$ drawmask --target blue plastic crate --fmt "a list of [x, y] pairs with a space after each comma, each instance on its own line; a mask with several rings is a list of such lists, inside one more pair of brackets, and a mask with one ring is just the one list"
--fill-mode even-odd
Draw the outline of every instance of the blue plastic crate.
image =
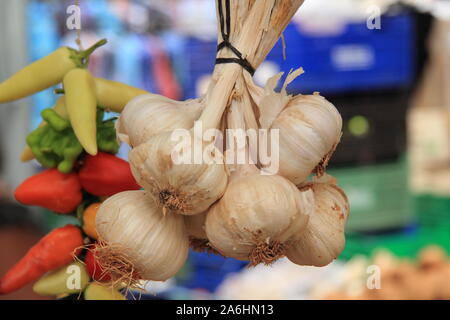
[[213, 72], [216, 53], [217, 43], [214, 41], [207, 41], [194, 38], [189, 38], [186, 42], [186, 46], [185, 50], [187, 59], [187, 75], [185, 79], [185, 83], [183, 84], [184, 90], [184, 99], [196, 98], [197, 87], [200, 79], [204, 76], [208, 76]]
[[[349, 23], [342, 30], [340, 34], [326, 35], [313, 34], [305, 30], [299, 25], [290, 24], [286, 30], [285, 37], [287, 45], [286, 51], [287, 59], [283, 62], [276, 54], [274, 60], [279, 64], [282, 70], [287, 70], [300, 66], [307, 72], [291, 84], [290, 89], [299, 92], [307, 92], [318, 91], [330, 93], [377, 89], [406, 87], [412, 82], [414, 74], [414, 19], [408, 12], [393, 16], [383, 16], [381, 20], [381, 29], [368, 29], [365, 22], [361, 23]], [[278, 48], [274, 48], [273, 53], [281, 50]]]
[[215, 290], [229, 273], [238, 272], [249, 263], [230, 258], [225, 258], [218, 255], [204, 253], [200, 253], [191, 251], [188, 262], [191, 272], [185, 279], [181, 280], [179, 284], [185, 288], [194, 289], [205, 289], [213, 293]]
[[[281, 39], [269, 54], [266, 60], [275, 64], [281, 72], [302, 66], [307, 71], [290, 85], [289, 90], [294, 93], [309, 93], [315, 91], [326, 93], [336, 93], [389, 88], [400, 88], [408, 86], [413, 81], [414, 73], [414, 36], [414, 17], [408, 13], [403, 13], [396, 15], [386, 15], [381, 18], [381, 29], [368, 30], [365, 22], [359, 23], [349, 23], [336, 35], [311, 33], [303, 29], [300, 25], [292, 23], [285, 29], [284, 36], [287, 44], [285, 61], [283, 58]], [[212, 73], [216, 51], [216, 42], [193, 39], [188, 39], [186, 50], [188, 59], [189, 73], [185, 86], [186, 99], [195, 97], [199, 78]]]

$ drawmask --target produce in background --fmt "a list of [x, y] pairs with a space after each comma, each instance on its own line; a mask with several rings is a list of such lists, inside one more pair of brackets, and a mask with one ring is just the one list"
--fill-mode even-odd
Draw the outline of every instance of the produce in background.
[[[351, 283], [344, 283], [336, 290], [327, 295], [326, 299], [368, 300], [450, 300], [450, 284], [448, 280], [450, 276], [450, 260], [444, 250], [437, 246], [433, 245], [423, 248], [419, 253], [417, 261], [406, 259], [401, 259], [394, 256], [388, 251], [384, 250], [376, 252], [369, 264], [378, 266], [381, 270], [381, 288], [375, 289], [368, 289], [365, 281], [361, 281], [359, 290], [349, 290]], [[361, 272], [366, 272], [366, 266]]]
[[80, 253], [83, 245], [83, 238], [79, 228], [72, 225], [66, 225], [66, 226], [55, 229], [44, 237], [27, 252], [25, 256], [2, 277], [0, 279], [0, 294], [7, 294], [19, 289], [31, 282], [35, 281], [47, 272], [59, 268], [68, 264], [73, 261], [74, 257]]
[[139, 190], [140, 191], [127, 191], [114, 195], [103, 202], [97, 214], [96, 221], [96, 227], [100, 238], [94, 251], [94, 255], [104, 271], [112, 277], [113, 281], [129, 283], [138, 274], [141, 279], [147, 280], [164, 281], [174, 276], [181, 268], [187, 259], [189, 243], [182, 216], [164, 214], [147, 192]]

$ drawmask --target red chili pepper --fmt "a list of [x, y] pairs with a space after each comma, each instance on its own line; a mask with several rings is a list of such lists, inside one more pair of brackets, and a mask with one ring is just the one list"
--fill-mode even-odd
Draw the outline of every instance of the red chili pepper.
[[44, 237], [26, 253], [26, 255], [0, 279], [0, 294], [8, 294], [21, 288], [31, 282], [39, 278], [47, 272], [64, 266], [73, 261], [73, 254], [78, 255], [81, 251], [81, 247], [83, 244], [83, 238], [80, 229], [73, 225], [67, 225], [63, 227], [55, 229]]
[[[88, 250], [85, 259], [86, 269], [88, 273], [91, 277], [93, 279], [100, 282], [107, 282], [111, 281], [111, 276], [103, 270], [103, 269], [96, 259], [94, 254], [92, 250]], [[91, 248], [95, 248], [95, 245], [94, 247]]]
[[64, 214], [73, 212], [82, 201], [81, 185], [77, 176], [76, 173], [64, 174], [55, 169], [48, 169], [25, 180], [22, 184], [18, 186], [15, 192], [15, 196], [16, 200], [25, 205], [33, 205], [43, 207], [58, 213]]
[[138, 190], [141, 188], [137, 183], [132, 174], [129, 163], [113, 155], [107, 153], [99, 152], [96, 156], [86, 155], [83, 167], [79, 170], [79, 177], [82, 187], [88, 192], [99, 197], [110, 196], [123, 191], [132, 190]]

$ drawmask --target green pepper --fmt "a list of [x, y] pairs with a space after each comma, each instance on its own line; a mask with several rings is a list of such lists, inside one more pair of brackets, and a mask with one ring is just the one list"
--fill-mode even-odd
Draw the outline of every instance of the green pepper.
[[93, 51], [107, 42], [104, 38], [85, 51], [80, 51], [67, 47], [62, 47], [45, 57], [32, 63], [15, 74], [0, 84], [0, 103], [12, 101], [31, 95], [55, 85], [61, 82], [66, 74], [72, 69], [84, 67], [87, 65], [90, 55]]
[[41, 112], [41, 117], [54, 129], [59, 132], [60, 132], [70, 127], [70, 122], [64, 119], [60, 116], [52, 109], [46, 109]]
[[114, 124], [114, 119], [110, 119], [108, 120], [99, 122], [97, 125], [97, 136], [98, 148], [102, 151], [110, 153], [115, 154], [119, 151], [119, 143], [118, 143], [115, 129]]
[[[57, 167], [61, 173], [68, 173], [72, 171], [74, 165], [79, 157], [83, 152], [83, 148], [79, 142], [68, 120], [62, 117], [60, 110], [52, 109], [44, 109], [41, 114], [46, 122], [28, 135], [27, 140], [28, 146], [38, 162], [40, 162], [44, 167], [51, 168]], [[117, 141], [114, 125], [114, 118], [103, 121], [104, 111], [99, 109], [96, 116], [97, 137], [98, 148], [102, 151], [115, 154], [119, 149], [119, 145]]]
[[27, 139], [27, 143], [36, 159], [39, 162], [45, 167], [50, 168], [58, 167], [58, 170], [63, 173], [69, 173], [72, 169], [75, 162], [83, 150], [70, 125], [69, 121], [62, 118], [53, 109], [45, 109], [42, 113], [43, 118], [48, 122], [43, 126], [38, 128], [28, 135]]
[[[68, 115], [65, 105], [65, 100], [64, 96], [62, 96], [58, 98], [56, 103], [53, 107], [53, 109], [58, 115], [67, 120], [69, 116]], [[31, 149], [28, 145], [26, 145], [23, 150], [20, 158], [22, 162], [27, 162], [33, 160], [35, 157]], [[47, 123], [43, 120], [39, 125], [38, 127], [43, 127]]]

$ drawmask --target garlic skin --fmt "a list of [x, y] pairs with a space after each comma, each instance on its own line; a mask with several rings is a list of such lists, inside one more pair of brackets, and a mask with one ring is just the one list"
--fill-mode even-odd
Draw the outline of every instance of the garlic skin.
[[311, 215], [308, 224], [304, 230], [297, 232], [293, 239], [293, 243], [286, 253], [290, 261], [299, 265], [307, 265], [320, 267], [327, 265], [337, 258], [343, 250], [345, 246], [345, 226], [349, 213], [349, 205], [348, 200], [344, 192], [332, 181], [330, 176], [324, 176], [323, 178], [313, 182], [312, 189], [314, 193], [315, 203], [314, 211]]
[[262, 262], [268, 265], [285, 254], [285, 245], [294, 234], [306, 226], [310, 214], [314, 206], [314, 200], [312, 191], [308, 190], [304, 192], [299, 191], [292, 183], [280, 176], [261, 175], [257, 173], [249, 176], [237, 177], [230, 182], [224, 195], [208, 212], [205, 225], [206, 233], [212, 247], [225, 256], [243, 260], [250, 260], [255, 265]]
[[186, 215], [192, 215], [201, 213], [205, 211], [216, 201], [222, 196], [227, 185], [228, 179], [223, 163], [213, 163], [209, 164], [205, 162], [198, 164], [173, 163], [172, 154], [179, 142], [171, 140], [171, 132], [161, 134], [151, 137], [148, 141], [131, 150], [129, 154], [129, 161], [132, 173], [137, 181], [159, 204], [163, 208], [164, 212], [168, 211], [172, 213]]
[[96, 227], [101, 240], [111, 248], [111, 257], [116, 253], [114, 248], [122, 248], [123, 252], [132, 263], [134, 268], [144, 280], [164, 281], [174, 276], [181, 268], [187, 259], [189, 243], [182, 216], [164, 215], [146, 191], [128, 191], [119, 193], [109, 198], [101, 205], [96, 217]]
[[145, 94], [137, 97], [130, 101], [125, 107], [116, 123], [116, 129], [118, 137], [120, 141], [128, 144], [132, 147], [136, 147], [145, 142], [151, 137], [158, 134], [176, 129], [190, 129], [199, 117], [204, 106], [203, 99], [195, 99], [183, 101], [176, 101], [157, 94]]
[[205, 230], [205, 224], [207, 215], [207, 211], [204, 212], [196, 215], [194, 215], [184, 216], [184, 220], [186, 229], [188, 236], [193, 238], [200, 239], [207, 239], [207, 236]]
[[340, 139], [342, 127], [342, 118], [334, 106], [320, 95], [301, 95], [292, 99], [271, 125], [270, 129], [279, 129], [280, 138], [279, 149], [280, 151], [279, 174], [287, 178], [297, 185], [305, 181], [310, 174], [317, 166], [326, 165], [330, 156]]

